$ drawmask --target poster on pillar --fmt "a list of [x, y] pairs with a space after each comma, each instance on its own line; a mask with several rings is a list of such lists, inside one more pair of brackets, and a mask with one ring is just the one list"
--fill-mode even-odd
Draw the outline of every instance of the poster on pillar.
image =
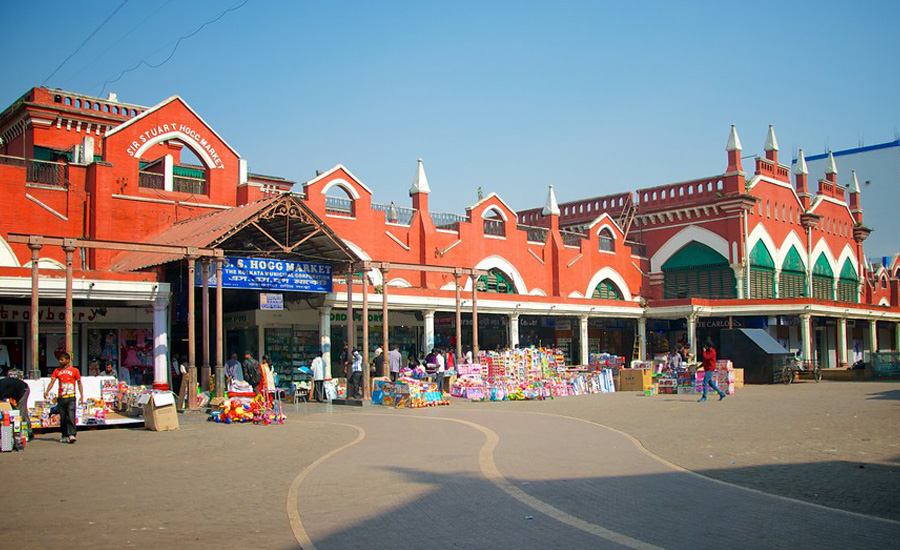
[[[316, 292], [327, 293], [332, 292], [332, 268], [331, 264], [312, 262], [299, 262], [277, 259], [236, 257], [225, 257], [222, 269], [222, 288], [233, 288], [288, 291]], [[211, 288], [216, 286], [215, 269], [211, 267], [208, 283]], [[195, 272], [195, 283], [202, 286], [202, 270], [198, 268]]]

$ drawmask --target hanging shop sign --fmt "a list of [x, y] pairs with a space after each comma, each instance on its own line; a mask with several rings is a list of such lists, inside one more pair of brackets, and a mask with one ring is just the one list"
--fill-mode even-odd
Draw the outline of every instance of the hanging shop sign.
[[[276, 259], [235, 257], [226, 257], [222, 269], [222, 288], [235, 288], [286, 291], [320, 292], [325, 293], [332, 292], [332, 268], [330, 264], [311, 262], [298, 262]], [[208, 280], [211, 287], [216, 285], [214, 271]], [[202, 277], [198, 269], [195, 277], [198, 285], [202, 283]]]
[[284, 308], [283, 294], [277, 293], [260, 293], [260, 310], [283, 310]]

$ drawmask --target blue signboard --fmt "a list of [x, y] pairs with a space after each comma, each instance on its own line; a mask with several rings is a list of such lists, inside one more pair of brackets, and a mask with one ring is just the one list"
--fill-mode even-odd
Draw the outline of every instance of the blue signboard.
[[[222, 288], [234, 288], [288, 291], [319, 292], [327, 293], [332, 291], [332, 266], [324, 263], [308, 262], [296, 262], [286, 260], [263, 258], [226, 257], [222, 270]], [[201, 269], [195, 271], [197, 285], [202, 284]], [[212, 287], [216, 285], [215, 273], [213, 270], [208, 283]]]

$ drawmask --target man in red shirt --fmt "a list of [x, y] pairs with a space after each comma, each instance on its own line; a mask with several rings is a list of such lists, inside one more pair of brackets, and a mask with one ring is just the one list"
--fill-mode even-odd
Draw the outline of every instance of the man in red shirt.
[[75, 443], [76, 439], [76, 382], [80, 397], [79, 404], [84, 405], [84, 397], [80, 371], [70, 364], [71, 358], [67, 352], [61, 352], [58, 358], [60, 365], [52, 374], [50, 383], [45, 391], [44, 398], [47, 399], [54, 382], [59, 382], [59, 389], [57, 402], [59, 411], [61, 435], [61, 442]]
[[717, 354], [711, 339], [707, 339], [704, 343], [702, 353], [703, 359], [701, 367], [703, 368], [704, 372], [703, 393], [700, 402], [707, 401], [707, 387], [710, 387], [719, 394], [719, 401], [723, 400], [726, 394], [718, 388], [715, 382], [715, 373], [717, 358]]

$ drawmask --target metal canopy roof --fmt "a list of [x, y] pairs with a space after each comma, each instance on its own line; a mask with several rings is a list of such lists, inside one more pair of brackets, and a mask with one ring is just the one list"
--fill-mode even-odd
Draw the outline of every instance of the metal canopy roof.
[[[321, 261], [336, 264], [348, 264], [360, 262], [360, 258], [342, 242], [330, 228], [303, 203], [290, 194], [282, 194], [246, 205], [192, 218], [176, 224], [147, 239], [146, 244], [161, 244], [220, 249], [227, 255], [276, 258], [300, 261]], [[134, 271], [179, 260], [180, 256], [162, 253], [128, 252], [115, 257], [110, 268], [115, 271]]]

